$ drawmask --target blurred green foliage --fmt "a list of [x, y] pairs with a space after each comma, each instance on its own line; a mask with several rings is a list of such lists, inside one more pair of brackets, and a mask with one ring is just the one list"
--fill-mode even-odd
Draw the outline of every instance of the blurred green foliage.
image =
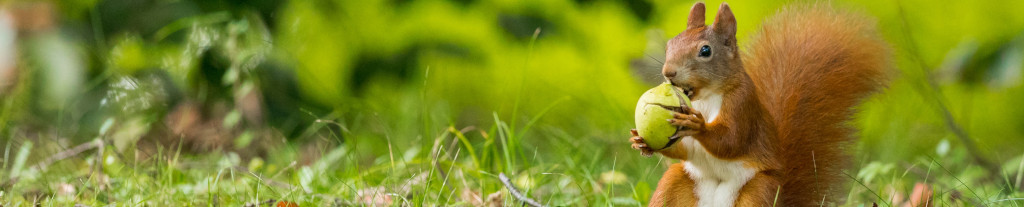
[[[646, 59], [647, 54], [661, 60], [662, 42], [681, 31], [691, 2], [668, 1], [632, 2], [592, 1], [490, 1], [463, 3], [445, 1], [302, 3], [290, 4], [282, 21], [292, 24], [278, 29], [278, 41], [295, 68], [303, 93], [319, 103], [359, 111], [370, 109], [386, 110], [409, 100], [394, 100], [396, 91], [421, 90], [426, 98], [417, 101], [429, 109], [437, 105], [453, 113], [443, 119], [459, 126], [486, 123], [493, 112], [520, 121], [553, 105], [541, 123], [566, 129], [579, 136], [618, 141], [630, 125], [628, 114], [635, 96], [652, 84], [641, 81], [658, 74], [659, 67], [629, 69], [629, 60]], [[941, 139], [953, 139], [937, 104], [947, 105], [956, 123], [961, 125], [989, 152], [1011, 151], [1021, 144], [1020, 117], [1012, 106], [1020, 103], [1019, 80], [1000, 85], [986, 84], [1005, 75], [1020, 76], [1018, 72], [1005, 74], [989, 68], [997, 62], [1017, 63], [1014, 70], [1019, 70], [1024, 20], [1014, 8], [1020, 8], [1017, 2], [992, 1], [943, 3], [905, 1], [887, 2], [835, 2], [844, 9], [866, 12], [879, 18], [879, 28], [893, 45], [896, 63], [902, 73], [890, 89], [864, 107], [856, 126], [861, 127], [865, 154], [898, 161], [925, 152]], [[730, 1], [740, 22], [739, 36], [741, 42], [756, 29], [760, 21], [789, 2]], [[952, 81], [940, 81], [938, 89], [929, 89], [928, 76], [953, 76]], [[955, 49], [974, 46], [968, 54], [954, 54]], [[633, 3], [645, 5], [646, 10], [630, 7]], [[900, 146], [902, 150], [892, 150], [882, 146]], [[957, 58], [967, 63], [957, 64]], [[963, 69], [945, 69], [958, 66]]]
[[[442, 166], [464, 168], [469, 178], [490, 179], [493, 174], [523, 172], [519, 186], [536, 189], [557, 204], [600, 203], [630, 205], [645, 203], [667, 160], [645, 159], [628, 147], [627, 138], [636, 97], [659, 80], [665, 41], [682, 31], [692, 2], [664, 0], [372, 0], [312, 1], [228, 0], [115, 0], [95, 1], [7, 2], [0, 9], [16, 10], [34, 4], [53, 5], [55, 20], [47, 30], [19, 31], [17, 47], [20, 52], [17, 75], [12, 86], [0, 89], [0, 131], [8, 143], [37, 143], [35, 148], [58, 149], [97, 138], [109, 139], [121, 152], [139, 140], [173, 144], [188, 139], [176, 127], [225, 138], [220, 147], [234, 152], [255, 151], [268, 161], [250, 168], [281, 172], [294, 167], [291, 180], [308, 192], [356, 196], [357, 186], [391, 183], [426, 167], [395, 167], [396, 157], [403, 166], [430, 163], [440, 142], [461, 150], [460, 159]], [[860, 129], [858, 146], [849, 146], [859, 160], [857, 176], [873, 189], [886, 183], [871, 183], [877, 174], [896, 173], [908, 165], [930, 165], [934, 160], [970, 160], [950, 126], [961, 127], [979, 146], [984, 157], [1009, 167], [1019, 162], [1024, 144], [1024, 108], [1024, 87], [1021, 83], [1024, 48], [1024, 2], [995, 0], [947, 2], [904, 0], [896, 1], [835, 1], [835, 6], [877, 16], [879, 29], [891, 44], [900, 73], [889, 89], [867, 101], [851, 126]], [[728, 0], [738, 20], [740, 45], [755, 32], [762, 20], [787, 5], [814, 2]], [[226, 167], [241, 165], [238, 157], [199, 154], [197, 160], [216, 160]], [[169, 179], [208, 176], [202, 173], [165, 168]], [[496, 182], [470, 181], [474, 189], [487, 193], [502, 189]], [[287, 164], [302, 159], [303, 150], [329, 158], [294, 166]], [[180, 124], [193, 105], [198, 109], [198, 125]], [[987, 174], [966, 170], [958, 174], [966, 180], [983, 179]], [[621, 173], [629, 177], [628, 186], [614, 190], [610, 180], [620, 180]], [[230, 180], [238, 185], [261, 189], [257, 180]], [[966, 168], [973, 163], [946, 162], [948, 168]], [[330, 143], [314, 150], [303, 148], [303, 143]], [[40, 161], [46, 151], [35, 150], [29, 161]], [[850, 195], [856, 201], [868, 192], [855, 190]], [[579, 179], [590, 180], [589, 190], [578, 186]], [[943, 143], [957, 151], [935, 151]], [[555, 176], [547, 172], [571, 174], [570, 178]], [[272, 150], [254, 149], [268, 142]], [[715, 15], [716, 6], [710, 6], [708, 16]], [[344, 162], [344, 170], [329, 167]], [[945, 186], [960, 186], [949, 179]], [[127, 180], [144, 184], [151, 180]]]

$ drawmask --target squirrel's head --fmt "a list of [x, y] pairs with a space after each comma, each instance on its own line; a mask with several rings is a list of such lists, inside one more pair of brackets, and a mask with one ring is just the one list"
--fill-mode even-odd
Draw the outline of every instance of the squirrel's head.
[[667, 42], [666, 60], [662, 69], [662, 73], [670, 83], [684, 90], [690, 99], [699, 99], [709, 92], [719, 92], [725, 84], [723, 82], [738, 72], [742, 73], [743, 69], [736, 40], [736, 20], [727, 3], [722, 3], [712, 25], [705, 25], [705, 5], [697, 2], [690, 11], [686, 30]]

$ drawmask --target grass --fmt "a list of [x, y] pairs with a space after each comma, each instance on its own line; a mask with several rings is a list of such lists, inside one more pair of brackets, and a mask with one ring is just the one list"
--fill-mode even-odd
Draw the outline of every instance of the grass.
[[[199, 128], [238, 130], [223, 137], [248, 140], [212, 149], [191, 149], [187, 136], [126, 136], [143, 126], [156, 132], [171, 109], [150, 109], [138, 113], [102, 112], [100, 118], [90, 118], [89, 99], [74, 100], [56, 109], [31, 106], [49, 99], [38, 91], [51, 83], [37, 77], [48, 75], [42, 70], [26, 69], [12, 93], [0, 94], [0, 129], [4, 147], [0, 180], [0, 205], [5, 206], [183, 206], [353, 206], [522, 206], [500, 180], [503, 173], [523, 194], [546, 206], [645, 206], [667, 166], [678, 161], [656, 156], [648, 158], [629, 148], [627, 128], [631, 101], [619, 96], [641, 90], [622, 64], [644, 47], [642, 41], [620, 42], [642, 38], [645, 28], [627, 23], [625, 10], [607, 2], [550, 13], [552, 29], [535, 29], [527, 44], [515, 42], [489, 20], [491, 12], [466, 12], [445, 2], [416, 2], [401, 10], [383, 4], [357, 5], [358, 1], [340, 1], [338, 8], [356, 16], [378, 17], [378, 10], [429, 14], [439, 19], [417, 18], [409, 23], [402, 15], [383, 18], [345, 18], [322, 6], [300, 1], [284, 8], [279, 25], [302, 25], [270, 31], [256, 15], [237, 17], [221, 11], [175, 21], [157, 31], [153, 36], [104, 38], [102, 25], [92, 24], [95, 41], [91, 51], [100, 64], [85, 86], [74, 90], [83, 94], [106, 92], [105, 85], [124, 76], [148, 81], [135, 73], [143, 68], [162, 68], [190, 101], [234, 103], [233, 95], [250, 91], [255, 84], [271, 97], [267, 76], [274, 76], [247, 62], [270, 55], [267, 62], [292, 65], [307, 99], [301, 101], [334, 103], [327, 112], [297, 104], [291, 112], [313, 121], [281, 124], [298, 128], [299, 140], [260, 124], [246, 125], [239, 109], [231, 108]], [[929, 76], [911, 72], [888, 92], [867, 104], [855, 123], [864, 138], [851, 151], [858, 163], [846, 171], [847, 183], [842, 203], [825, 203], [821, 206], [900, 206], [920, 182], [935, 192], [931, 202], [941, 206], [1024, 206], [1024, 155], [1000, 155], [999, 172], [986, 172], [967, 151], [935, 120], [915, 83]], [[956, 84], [938, 87], [935, 98], [973, 96], [945, 103], [973, 137], [1014, 144], [1019, 111], [1019, 86], [996, 92]], [[423, 44], [425, 56], [406, 79], [371, 77], [361, 95], [345, 94], [352, 57], [369, 54], [388, 56], [403, 46]], [[107, 53], [133, 47], [142, 47], [128, 58], [160, 57], [170, 62], [118, 59]], [[565, 81], [565, 77], [597, 72], [608, 79]], [[216, 76], [201, 80], [190, 74], [221, 70], [233, 78]], [[975, 102], [1007, 110], [968, 112]], [[372, 25], [404, 24], [403, 33]], [[659, 15], [676, 15], [669, 5], [658, 5]], [[202, 68], [203, 61], [226, 62], [224, 67]], [[101, 22], [94, 6], [88, 21]], [[137, 62], [146, 64], [135, 69], [118, 64]], [[32, 69], [44, 59], [21, 64]], [[982, 146], [983, 150], [1006, 149], [1002, 147]], [[815, 165], [828, 164], [829, 160], [815, 160]], [[204, 61], [202, 54], [219, 55]], [[489, 9], [489, 5], [476, 5], [475, 9]], [[503, 7], [516, 8], [527, 6], [510, 4]], [[684, 11], [691, 4], [679, 3]], [[350, 32], [345, 26], [361, 27]], [[417, 39], [421, 34], [436, 37]]]
[[[30, 139], [21, 138], [7, 144], [4, 152], [2, 204], [15, 206], [35, 203], [44, 206], [64, 206], [75, 205], [160, 206], [164, 205], [219, 206], [261, 205], [282, 201], [293, 202], [301, 206], [391, 205], [396, 206], [451, 205], [475, 206], [493, 204], [508, 206], [520, 205], [499, 180], [499, 172], [509, 175], [511, 182], [525, 194], [548, 206], [593, 206], [597, 205], [644, 206], [660, 174], [671, 161], [659, 157], [645, 158], [629, 150], [625, 140], [617, 145], [585, 141], [556, 128], [541, 128], [535, 132], [528, 132], [529, 123], [520, 128], [512, 128], [495, 115], [495, 125], [486, 130], [470, 127], [448, 126], [438, 130], [439, 134], [425, 134], [416, 138], [385, 137], [386, 153], [368, 153], [364, 148], [372, 140], [359, 129], [329, 119], [318, 122], [319, 128], [326, 124], [339, 125], [345, 130], [329, 135], [340, 137], [341, 142], [316, 146], [320, 158], [310, 164], [295, 164], [303, 149], [300, 145], [286, 144], [272, 149], [269, 157], [242, 158], [235, 152], [185, 153], [175, 148], [162, 148], [149, 158], [140, 158], [130, 150], [120, 151], [111, 147], [94, 148], [55, 162], [45, 170], [33, 171], [28, 169], [48, 156], [65, 148], [53, 143], [35, 144]], [[970, 164], [964, 150], [955, 148], [941, 157], [923, 157], [913, 162], [893, 163], [871, 162], [848, 171], [850, 187], [846, 203], [824, 206], [869, 206], [873, 203], [883, 206], [894, 206], [893, 197], [906, 197], [916, 182], [927, 183], [936, 194], [932, 201], [940, 205], [975, 205], [1018, 206], [1024, 203], [1021, 199], [1019, 171], [1008, 170], [1001, 178], [986, 178], [980, 168]], [[1013, 168], [1019, 169], [1024, 159], [1016, 159]], [[391, 129], [385, 129], [384, 134], [400, 134]]]

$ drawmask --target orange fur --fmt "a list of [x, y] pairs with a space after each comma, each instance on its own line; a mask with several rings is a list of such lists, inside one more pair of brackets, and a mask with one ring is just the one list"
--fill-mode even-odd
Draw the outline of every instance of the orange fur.
[[681, 163], [671, 164], [659, 182], [656, 190], [650, 201], [650, 206], [668, 206], [673, 207], [677, 206], [682, 207], [695, 206], [697, 200], [693, 190], [680, 190], [683, 189], [693, 189], [695, 184], [694, 183], [686, 172]]
[[821, 204], [823, 197], [827, 203], [839, 194], [835, 191], [843, 189], [841, 169], [847, 166], [850, 159], [844, 149], [852, 144], [854, 129], [845, 123], [856, 112], [852, 109], [869, 95], [883, 87], [889, 78], [889, 49], [875, 30], [875, 25], [869, 18], [845, 11], [837, 11], [824, 3], [810, 6], [787, 8], [763, 24], [761, 31], [751, 39], [745, 58], [747, 70], [761, 94], [773, 94], [762, 96], [762, 102], [771, 114], [778, 128], [779, 147], [783, 149], [779, 154], [785, 167], [779, 174], [785, 175], [782, 186], [784, 194], [779, 199], [788, 206], [805, 206]]
[[779, 179], [774, 175], [770, 175], [766, 173], [759, 173], [753, 178], [741, 189], [738, 197], [735, 206], [790, 206], [788, 205], [771, 205], [776, 203], [775, 194], [782, 194]]
[[[741, 187], [735, 201], [737, 206], [813, 206], [834, 201], [843, 183], [840, 170], [850, 162], [843, 147], [850, 146], [855, 130], [846, 124], [854, 112], [853, 108], [869, 95], [883, 87], [890, 76], [889, 49], [874, 29], [875, 25], [867, 17], [844, 11], [838, 11], [826, 4], [787, 8], [765, 22], [760, 30], [750, 41], [744, 53], [740, 53], [735, 43], [735, 21], [727, 5], [723, 4], [714, 25], [703, 26], [703, 4], [698, 3], [693, 9], [686, 31], [670, 41], [664, 74], [676, 86], [695, 88], [697, 94], [715, 92], [723, 94], [723, 102], [717, 119], [708, 124], [688, 124], [693, 120], [705, 121], [699, 112], [683, 114], [672, 122], [698, 129], [685, 129], [686, 134], [701, 144], [706, 152], [719, 159], [741, 161], [758, 172]], [[694, 181], [681, 164], [673, 164], [663, 176], [649, 206], [694, 206], [697, 202]], [[669, 158], [688, 160], [687, 154], [679, 142], [659, 152]], [[703, 45], [711, 45], [717, 56], [701, 59], [694, 52]], [[641, 138], [634, 138], [634, 148], [646, 150]]]

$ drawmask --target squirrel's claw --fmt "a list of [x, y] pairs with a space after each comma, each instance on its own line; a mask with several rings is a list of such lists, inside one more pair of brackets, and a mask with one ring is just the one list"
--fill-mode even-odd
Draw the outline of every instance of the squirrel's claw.
[[632, 129], [630, 134], [634, 135], [629, 139], [632, 144], [631, 145], [632, 149], [640, 150], [642, 155], [649, 157], [649, 156], [653, 155], [654, 151], [646, 144], [643, 138], [639, 136], [636, 130], [637, 129]]
[[676, 136], [691, 136], [699, 133], [705, 130], [706, 125], [703, 117], [701, 113], [691, 107], [685, 107], [673, 114], [673, 119], [669, 119], [670, 124], [678, 127], [678, 131]]
[[674, 113], [673, 115], [673, 119], [668, 120], [672, 125], [683, 128], [680, 130], [703, 130], [704, 126], [705, 126], [703, 117], [698, 112], [694, 114]]

